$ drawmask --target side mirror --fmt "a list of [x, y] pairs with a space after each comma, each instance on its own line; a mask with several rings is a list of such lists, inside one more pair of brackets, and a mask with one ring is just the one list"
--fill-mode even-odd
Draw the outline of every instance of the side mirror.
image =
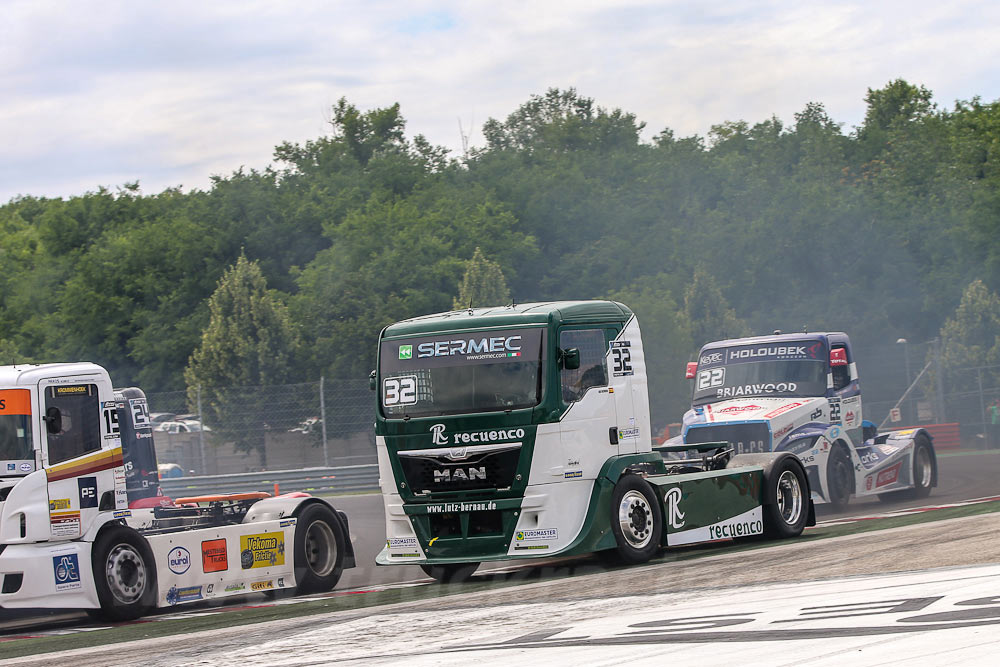
[[47, 431], [52, 434], [57, 434], [62, 431], [62, 420], [61, 413], [58, 407], [52, 406], [47, 409], [45, 415], [44, 420], [47, 426]]
[[571, 348], [562, 351], [561, 361], [563, 369], [570, 370], [576, 370], [580, 368], [580, 352], [578, 348]]
[[695, 379], [698, 363], [699, 362], [688, 362], [686, 366], [686, 370], [685, 379]]
[[372, 370], [369, 375], [369, 389], [373, 391], [377, 390], [377, 377], [376, 370]]

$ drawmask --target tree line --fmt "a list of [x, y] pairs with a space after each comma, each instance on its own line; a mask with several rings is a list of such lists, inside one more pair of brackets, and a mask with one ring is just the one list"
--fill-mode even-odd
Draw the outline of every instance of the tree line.
[[[959, 325], [973, 316], [957, 308], [994, 308], [1000, 280], [1000, 102], [960, 101], [942, 109], [925, 87], [897, 80], [865, 93], [866, 113], [862, 126], [845, 130], [819, 103], [808, 103], [788, 125], [777, 119], [720, 122], [704, 136], [679, 137], [667, 128], [644, 140], [645, 124], [624, 109], [604, 109], [572, 89], [536, 94], [506, 117], [484, 123], [485, 145], [457, 158], [418, 135], [408, 138], [400, 106], [360, 110], [343, 98], [334, 106], [329, 133], [313, 140], [276, 146], [273, 165], [215, 177], [206, 190], [143, 193], [136, 182], [63, 199], [21, 196], [0, 207], [0, 353], [5, 361], [91, 360], [107, 366], [119, 384], [135, 383], [150, 391], [178, 390], [191, 385], [281, 383], [327, 377], [364, 377], [373, 365], [377, 332], [391, 321], [463, 305], [472, 293], [509, 295], [516, 301], [613, 298], [631, 305], [639, 315], [650, 365], [655, 422], [676, 420], [689, 396], [682, 366], [706, 340], [775, 330], [845, 330], [859, 346], [933, 338], [945, 333], [965, 346], [1000, 355], [1000, 340], [989, 326]], [[267, 312], [250, 328], [228, 326], [217, 313], [250, 313], [251, 305]], [[244, 355], [221, 351], [225, 340], [242, 342]], [[1000, 321], [996, 312], [974, 321]]]

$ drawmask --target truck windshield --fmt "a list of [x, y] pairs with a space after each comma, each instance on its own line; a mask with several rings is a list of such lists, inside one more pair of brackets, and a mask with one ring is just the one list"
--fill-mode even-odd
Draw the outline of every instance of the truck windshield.
[[693, 404], [703, 404], [743, 397], [823, 396], [827, 388], [827, 352], [825, 344], [820, 341], [783, 341], [779, 344], [762, 344], [704, 349], [699, 356], [699, 363], [694, 385]]
[[416, 417], [497, 411], [533, 407], [541, 400], [542, 364], [544, 357], [544, 328], [528, 328], [461, 332], [448, 334], [382, 341], [380, 348], [380, 398], [385, 417]]
[[6, 474], [14, 472], [24, 472], [24, 469], [11, 462], [30, 460], [34, 459], [31, 430], [30, 393], [27, 389], [11, 389], [9, 390], [0, 390], [0, 465], [3, 465], [0, 474]]

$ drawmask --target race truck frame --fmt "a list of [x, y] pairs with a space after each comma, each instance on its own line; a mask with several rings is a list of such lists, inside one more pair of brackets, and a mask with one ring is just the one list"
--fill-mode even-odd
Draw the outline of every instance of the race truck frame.
[[93, 363], [0, 366], [0, 608], [78, 608], [108, 620], [135, 619], [151, 609], [260, 591], [274, 595], [282, 591], [317, 592], [333, 589], [345, 568], [355, 566], [347, 517], [323, 500], [300, 493], [274, 497], [262, 492], [169, 499], [159, 489], [153, 435], [145, 395], [137, 388], [113, 390], [108, 372]]
[[668, 462], [652, 447], [644, 349], [636, 316], [625, 305], [608, 300], [525, 304], [450, 312], [411, 319], [386, 327], [379, 336], [378, 369], [371, 374], [371, 388], [378, 391], [376, 442], [388, 541], [375, 560], [379, 565], [418, 564], [431, 576], [445, 582], [468, 578], [482, 562], [610, 551], [629, 564], [647, 561], [662, 547], [765, 534], [774, 537], [795, 536], [815, 521], [804, 467], [793, 453], [736, 456], [728, 443], [705, 443], [694, 453]]
[[849, 337], [841, 332], [780, 334], [773, 335], [716, 341], [703, 346], [696, 361], [688, 364], [687, 377], [694, 380], [692, 407], [683, 417], [683, 434], [669, 441], [674, 446], [724, 440], [733, 443], [736, 453], [793, 452], [805, 463], [814, 501], [843, 508], [853, 496], [877, 496], [883, 500], [926, 497], [937, 483], [937, 461], [931, 435], [922, 427], [879, 434], [874, 424], [863, 419], [858, 369]]

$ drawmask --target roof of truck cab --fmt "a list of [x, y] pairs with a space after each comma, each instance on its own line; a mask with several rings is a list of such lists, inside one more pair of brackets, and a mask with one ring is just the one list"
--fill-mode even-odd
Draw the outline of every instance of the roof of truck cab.
[[495, 307], [466, 309], [415, 317], [390, 325], [383, 333], [384, 337], [407, 336], [469, 330], [529, 325], [564, 324], [591, 322], [625, 321], [632, 315], [632, 311], [620, 302], [592, 300], [588, 301], [561, 301], [526, 303]]
[[7, 388], [35, 386], [42, 379], [55, 377], [94, 374], [105, 374], [104, 368], [89, 362], [76, 362], [74, 363], [23, 364], [0, 366], [0, 387]]
[[748, 345], [780, 343], [782, 342], [812, 340], [826, 341], [831, 336], [847, 336], [842, 332], [791, 332], [787, 333], [729, 339], [709, 342], [704, 344], [702, 349]]

